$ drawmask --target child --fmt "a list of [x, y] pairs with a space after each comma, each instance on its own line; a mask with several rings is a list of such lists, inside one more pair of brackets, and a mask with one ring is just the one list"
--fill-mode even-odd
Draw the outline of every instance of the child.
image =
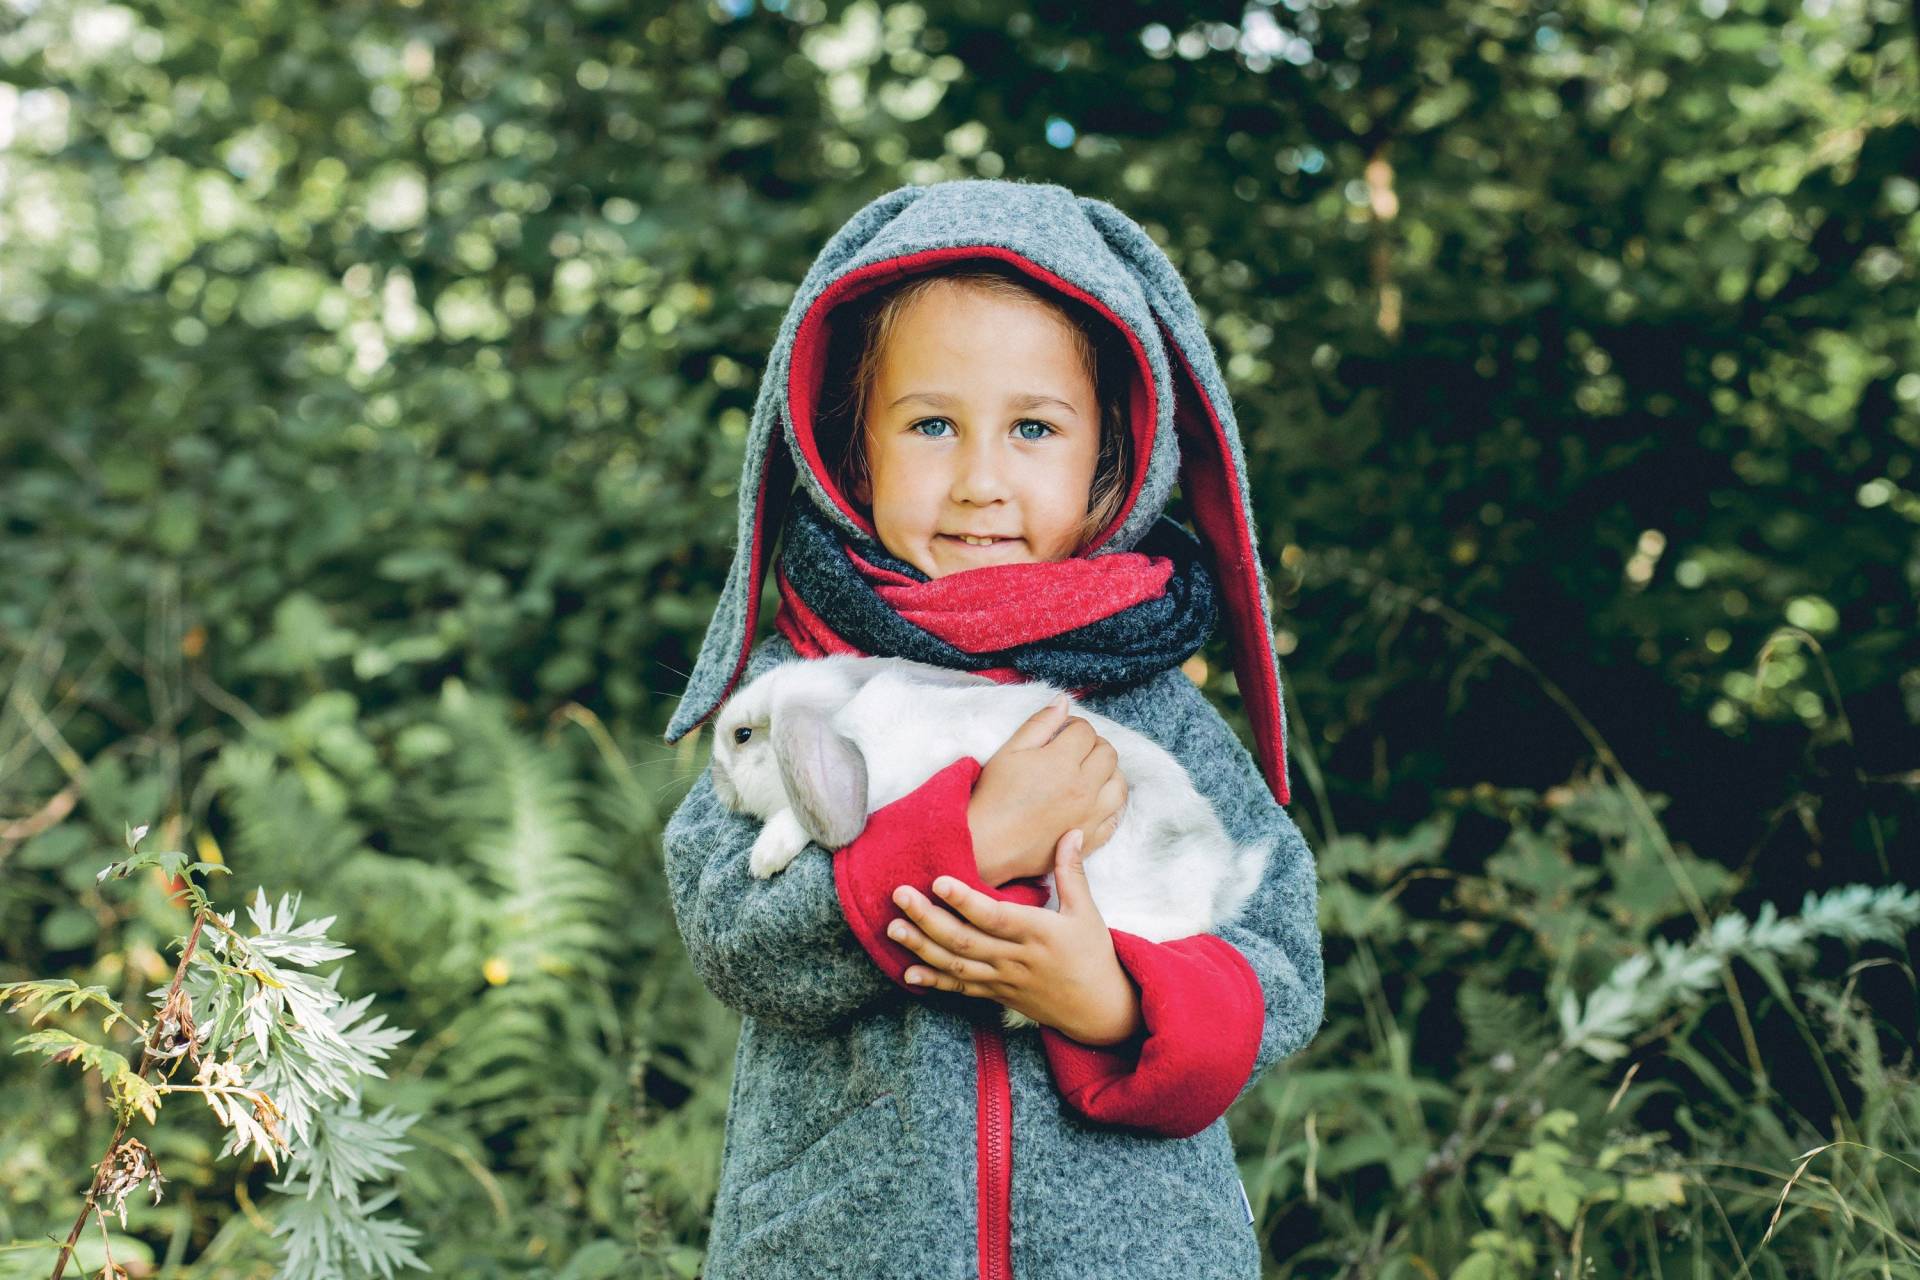
[[[1112, 206], [1053, 185], [971, 180], [897, 189], [862, 208], [824, 247], [789, 307], [758, 396], [740, 488], [739, 547], [668, 740], [697, 727], [739, 683], [782, 661], [845, 652], [899, 655], [1010, 680], [1047, 679], [1175, 752], [1235, 839], [1269, 845], [1267, 876], [1239, 919], [1213, 933], [1156, 944], [1102, 924], [1079, 865], [1110, 834], [1125, 792], [1106, 744], [1063, 709], [1043, 710], [986, 763], [964, 757], [883, 810], [841, 851], [809, 846], [778, 876], [752, 878], [746, 860], [759, 823], [721, 808], [704, 773], [668, 823], [664, 842], [674, 915], [697, 973], [720, 999], [743, 1013], [705, 1273], [707, 1280], [826, 1276], [1014, 1279], [1258, 1277], [1262, 1258], [1223, 1114], [1271, 1067], [1309, 1043], [1323, 1018], [1323, 975], [1313, 857], [1286, 811], [1285, 720], [1236, 424], [1215, 359], [1183, 281], [1143, 230]], [[1260, 765], [1181, 670], [1225, 611]], [[780, 530], [776, 633], [752, 646], [773, 531]], [[1161, 515], [1177, 479], [1201, 537]], [[1003, 1032], [1002, 1002], [1043, 1025]], [[1058, 912], [1035, 877], [1055, 871]]]

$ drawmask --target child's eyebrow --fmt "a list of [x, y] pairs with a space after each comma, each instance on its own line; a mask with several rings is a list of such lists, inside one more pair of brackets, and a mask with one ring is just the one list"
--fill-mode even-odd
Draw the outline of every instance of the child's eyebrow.
[[[1028, 392], [1011, 397], [1008, 402], [1010, 408], [1016, 410], [1028, 410], [1046, 407], [1055, 408], [1075, 417], [1078, 413], [1071, 404], [1057, 397]], [[913, 400], [919, 400], [935, 407], [950, 408], [960, 403], [958, 397], [946, 393], [929, 391], [914, 391], [899, 397], [886, 407], [893, 408]]]

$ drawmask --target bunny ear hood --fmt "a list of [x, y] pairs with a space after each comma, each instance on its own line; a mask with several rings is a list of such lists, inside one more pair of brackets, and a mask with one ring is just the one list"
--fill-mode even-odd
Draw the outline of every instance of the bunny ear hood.
[[817, 505], [856, 548], [881, 549], [869, 521], [836, 488], [813, 431], [836, 308], [873, 288], [970, 259], [994, 258], [1093, 308], [1128, 338], [1138, 363], [1130, 394], [1137, 470], [1120, 513], [1087, 555], [1131, 550], [1162, 514], [1177, 480], [1208, 555], [1230, 632], [1236, 674], [1266, 780], [1280, 804], [1288, 803], [1285, 712], [1273, 648], [1269, 598], [1257, 551], [1241, 442], [1226, 387], [1194, 303], [1171, 262], [1140, 226], [1111, 204], [1053, 185], [1001, 180], [961, 180], [895, 189], [864, 206], [826, 243], [796, 292], [771, 351], [746, 441], [735, 555], [684, 695], [666, 729], [666, 741], [675, 743], [708, 717], [733, 690], [747, 663], [772, 548], [796, 474]]

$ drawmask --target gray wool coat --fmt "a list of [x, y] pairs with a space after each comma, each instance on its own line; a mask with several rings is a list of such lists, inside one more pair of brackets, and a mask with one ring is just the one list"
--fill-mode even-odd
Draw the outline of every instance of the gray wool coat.
[[760, 881], [747, 868], [759, 821], [723, 809], [704, 771], [665, 826], [664, 851], [674, 917], [695, 971], [716, 997], [743, 1014], [706, 1264], [706, 1280], [866, 1277], [1007, 1280], [1256, 1280], [1262, 1259], [1226, 1125], [1226, 1108], [1315, 1035], [1324, 1017], [1324, 982], [1313, 855], [1286, 810], [1285, 719], [1238, 432], [1224, 383], [1186, 287], [1148, 235], [1116, 208], [1053, 185], [974, 180], [898, 189], [865, 206], [826, 245], [795, 297], [769, 360], [742, 464], [740, 546], [668, 740], [694, 730], [739, 683], [797, 655], [784, 632], [756, 639], [755, 619], [782, 503], [797, 479], [857, 547], [877, 547], [872, 530], [836, 491], [811, 436], [810, 406], [818, 391], [825, 316], [860, 288], [973, 253], [995, 257], [1093, 305], [1131, 337], [1140, 363], [1134, 395], [1138, 468], [1131, 501], [1094, 555], [1129, 549], [1162, 512], [1177, 481], [1212, 561], [1258, 759], [1179, 668], [1083, 695], [1082, 704], [1148, 735], [1178, 757], [1233, 839], [1271, 848], [1264, 880], [1240, 917], [1214, 934], [1155, 945], [1114, 930], [1117, 956], [1140, 992], [1145, 1034], [1127, 1047], [1078, 1047], [1052, 1028], [1002, 1029], [994, 1002], [905, 986], [899, 974], [915, 957], [884, 938], [887, 886], [910, 883], [929, 899], [935, 874], [952, 874], [1000, 897], [975, 874], [963, 803], [981, 762], [962, 761], [874, 817], [855, 844], [834, 853], [811, 844], [781, 873]]
[[[746, 860], [760, 823], [722, 808], [704, 772], [668, 824], [664, 841], [675, 916], [696, 971], [715, 996], [743, 1014], [705, 1280], [907, 1276], [949, 1280], [977, 1277], [977, 1099], [971, 1021], [997, 1014], [997, 1004], [950, 993], [914, 994], [893, 983], [855, 939], [837, 896], [830, 853], [812, 844], [782, 873], [762, 882], [749, 875]], [[1018, 1280], [1233, 1280], [1260, 1276], [1260, 1256], [1224, 1115], [1193, 1137], [1168, 1138], [1084, 1119], [1058, 1094], [1035, 1032], [1009, 1032], [1004, 1043], [1012, 1091], [1011, 1256]], [[1264, 840], [1272, 849], [1266, 877], [1238, 923], [1219, 932], [1250, 961], [1264, 995], [1265, 1021], [1245, 1095], [1268, 1069], [1307, 1044], [1323, 1021], [1324, 985], [1313, 859], [1300, 831], [1271, 795], [1248, 751], [1187, 676], [1175, 668], [1139, 685], [1092, 694], [1082, 704], [1152, 737], [1179, 757], [1236, 841]], [[754, 651], [745, 678], [794, 655], [785, 638], [774, 634]]]

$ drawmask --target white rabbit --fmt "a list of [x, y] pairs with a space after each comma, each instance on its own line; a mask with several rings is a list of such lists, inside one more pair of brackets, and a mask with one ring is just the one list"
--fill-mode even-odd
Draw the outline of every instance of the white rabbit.
[[[903, 659], [837, 655], [780, 663], [735, 693], [716, 716], [712, 771], [715, 793], [726, 808], [764, 820], [748, 861], [751, 874], [764, 879], [782, 870], [811, 842], [833, 851], [855, 840], [871, 813], [907, 794], [962, 755], [985, 763], [1021, 725], [1062, 691], [1044, 682], [1000, 684], [982, 676]], [[1091, 894], [1107, 925], [1159, 942], [1206, 932], [1237, 917], [1263, 876], [1268, 855], [1265, 845], [1233, 842], [1176, 757], [1143, 734], [1077, 705], [1070, 708], [1113, 746], [1129, 793], [1115, 831], [1084, 863]], [[1002, 1019], [1011, 1028], [1034, 1023], [1009, 1008]], [[1059, 899], [1048, 872], [1049, 910]]]

